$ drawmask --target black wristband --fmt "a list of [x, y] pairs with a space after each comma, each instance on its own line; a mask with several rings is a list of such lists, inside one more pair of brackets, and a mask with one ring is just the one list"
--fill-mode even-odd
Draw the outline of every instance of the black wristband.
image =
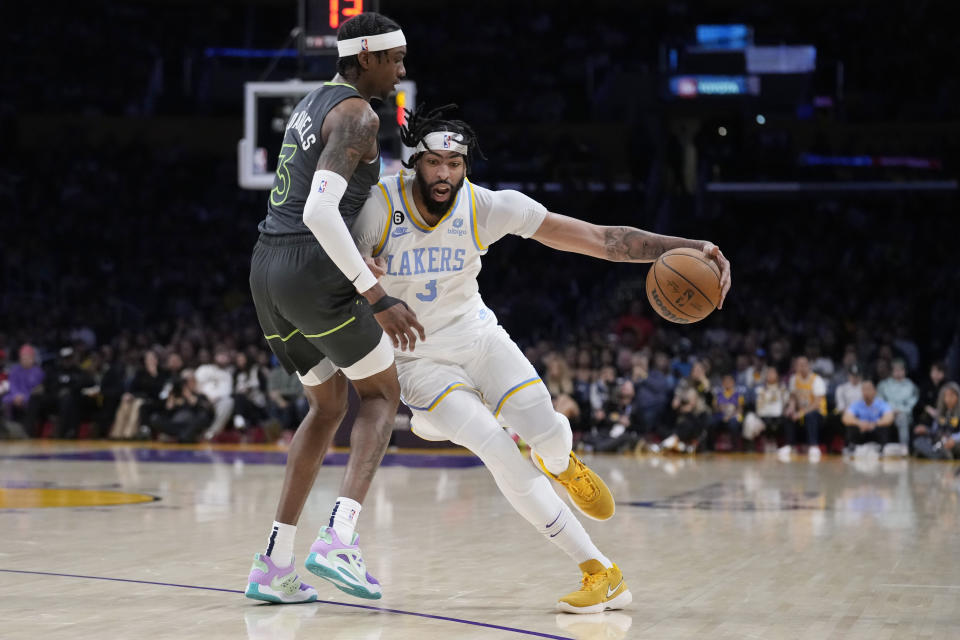
[[375, 303], [371, 304], [371, 308], [374, 314], [379, 313], [397, 304], [402, 304], [408, 308], [405, 302], [397, 298], [392, 297], [388, 295], [384, 295]]

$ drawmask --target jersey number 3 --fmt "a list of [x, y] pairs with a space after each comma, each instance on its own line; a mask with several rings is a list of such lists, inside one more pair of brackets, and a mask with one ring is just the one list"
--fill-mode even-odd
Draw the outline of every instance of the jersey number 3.
[[435, 300], [437, 296], [437, 280], [433, 279], [425, 284], [426, 293], [417, 293], [416, 296], [421, 302], [429, 302]]
[[294, 156], [297, 150], [297, 144], [283, 144], [279, 157], [278, 162], [275, 185], [270, 195], [271, 203], [275, 206], [279, 206], [283, 204], [289, 196], [291, 179], [289, 169], [287, 165]]

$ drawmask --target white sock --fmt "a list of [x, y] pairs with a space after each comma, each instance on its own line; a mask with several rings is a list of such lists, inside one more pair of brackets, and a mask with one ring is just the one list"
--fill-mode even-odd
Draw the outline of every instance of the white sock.
[[563, 473], [568, 469], [570, 461], [569, 455], [562, 457], [549, 457], [541, 456], [545, 467], [553, 474], [557, 476]]
[[269, 537], [265, 555], [269, 556], [276, 567], [289, 567], [293, 562], [294, 556], [293, 552], [296, 529], [296, 526], [282, 523], [274, 521], [272, 531]]
[[564, 551], [579, 565], [588, 560], [595, 559], [601, 562], [605, 568], [612, 568], [612, 562], [598, 550], [581, 524], [565, 503], [560, 502], [560, 510], [555, 519], [544, 528], [537, 527], [545, 537]]
[[352, 542], [357, 520], [362, 506], [354, 500], [344, 497], [338, 497], [331, 515], [329, 526], [333, 528], [342, 542], [349, 544]]

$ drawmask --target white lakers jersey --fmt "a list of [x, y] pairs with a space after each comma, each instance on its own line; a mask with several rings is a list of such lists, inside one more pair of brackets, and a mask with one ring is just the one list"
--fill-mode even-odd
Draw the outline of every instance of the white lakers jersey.
[[435, 340], [431, 347], [431, 336], [438, 338], [453, 331], [458, 320], [470, 321], [491, 316], [479, 294], [477, 279], [481, 266], [481, 257], [490, 245], [509, 233], [527, 238], [536, 233], [547, 213], [544, 206], [517, 191], [491, 191], [465, 180], [452, 205], [435, 226], [427, 226], [415, 205], [412, 190], [415, 183], [415, 172], [403, 172], [397, 175], [385, 177], [373, 189], [353, 227], [353, 234], [362, 255], [384, 258], [388, 274], [379, 280], [388, 294], [401, 299], [409, 305], [425, 328], [427, 341], [416, 346], [416, 356], [441, 346], [442, 340]]

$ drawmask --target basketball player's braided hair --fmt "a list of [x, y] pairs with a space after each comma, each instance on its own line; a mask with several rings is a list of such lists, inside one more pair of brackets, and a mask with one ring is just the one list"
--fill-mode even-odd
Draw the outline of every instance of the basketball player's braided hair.
[[[462, 144], [468, 147], [466, 165], [468, 170], [476, 153], [482, 158], [486, 158], [479, 147], [477, 134], [468, 124], [461, 120], [443, 118], [445, 113], [458, 108], [456, 104], [451, 103], [426, 112], [423, 104], [416, 112], [405, 108], [406, 118], [406, 123], [400, 127], [400, 139], [405, 146], [415, 148], [428, 134], [439, 131], [449, 131], [460, 135]], [[421, 153], [414, 153], [403, 165], [408, 168], [412, 168]]]

